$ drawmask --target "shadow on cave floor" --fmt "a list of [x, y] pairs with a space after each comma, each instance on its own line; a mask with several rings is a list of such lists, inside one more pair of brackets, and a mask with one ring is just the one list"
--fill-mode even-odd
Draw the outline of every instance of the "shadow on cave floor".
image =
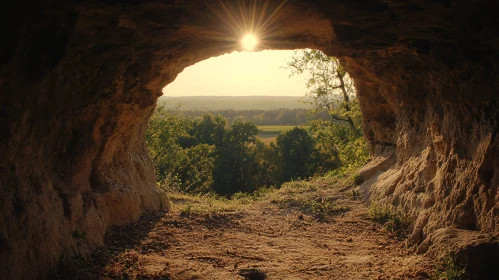
[[[74, 258], [72, 263], [65, 266], [56, 279], [274, 279], [429, 279], [435, 269], [432, 261], [421, 255], [415, 255], [407, 245], [391, 234], [381, 225], [368, 218], [366, 204], [351, 197], [352, 189], [333, 187], [328, 182], [318, 181], [301, 185], [295, 181], [293, 188], [285, 188], [258, 199], [242, 203], [240, 207], [216, 211], [207, 211], [206, 201], [189, 199], [184, 196], [171, 196], [175, 207], [171, 213], [159, 212], [147, 213], [134, 225], [113, 229], [106, 238], [104, 246], [93, 253], [89, 259]], [[326, 201], [334, 206], [326, 217], [319, 218], [322, 212], [317, 212], [317, 205]]]
[[49, 279], [99, 279], [103, 277], [115, 277], [120, 278], [126, 274], [126, 268], [133, 267], [137, 259], [134, 250], [140, 250], [140, 252], [148, 249], [142, 243], [165, 215], [166, 211], [153, 211], [144, 213], [136, 223], [121, 227], [113, 227], [106, 236], [104, 241], [104, 245], [93, 252], [89, 258], [79, 256], [75, 256], [62, 262], [56, 275]]

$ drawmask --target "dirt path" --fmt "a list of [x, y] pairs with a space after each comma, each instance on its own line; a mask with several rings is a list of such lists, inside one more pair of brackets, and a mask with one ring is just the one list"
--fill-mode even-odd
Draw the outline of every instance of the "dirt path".
[[314, 217], [303, 213], [303, 209], [272, 202], [268, 200], [259, 201], [244, 210], [227, 213], [207, 213], [203, 214], [181, 213], [150, 213], [135, 225], [113, 231], [107, 238], [106, 246], [95, 253], [91, 260], [81, 259], [77, 265], [76, 279], [102, 278], [133, 279], [428, 279], [432, 267], [431, 262], [423, 257], [412, 254], [403, 242], [398, 241], [384, 230], [382, 226], [368, 219], [366, 206], [362, 202], [351, 200], [339, 190], [332, 190], [327, 195], [335, 201], [335, 205], [346, 207], [350, 210], [338, 216], [332, 216], [320, 222]]

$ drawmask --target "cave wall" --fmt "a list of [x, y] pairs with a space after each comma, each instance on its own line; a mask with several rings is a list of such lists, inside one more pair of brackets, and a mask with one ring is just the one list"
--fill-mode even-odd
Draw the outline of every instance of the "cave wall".
[[[393, 49], [381, 54], [387, 60], [378, 65], [379, 57], [365, 57], [364, 61], [349, 57], [343, 59], [359, 81], [359, 96], [364, 115], [365, 133], [377, 158], [363, 169], [368, 180], [363, 186], [369, 200], [375, 203], [392, 205], [408, 215], [415, 222], [411, 239], [417, 246], [424, 240], [430, 239], [437, 229], [448, 227], [489, 233], [497, 237], [499, 230], [498, 226], [499, 148], [498, 126], [499, 122], [498, 94], [499, 84], [495, 77], [498, 67], [497, 21], [491, 11], [495, 9], [495, 4], [479, 2], [473, 4], [451, 1], [447, 3], [433, 3], [432, 9], [417, 17], [419, 24], [414, 34], [401, 34], [398, 40], [408, 40], [407, 50]], [[375, 93], [381, 95], [395, 117], [395, 123], [389, 116], [384, 114], [372, 124], [370, 111], [379, 110], [378, 106], [371, 107]], [[384, 125], [394, 128], [395, 135], [385, 135]], [[428, 241], [418, 248], [419, 254], [428, 251]], [[446, 248], [435, 246], [434, 250], [442, 250]], [[395, 143], [393, 149], [389, 143]], [[367, 81], [361, 77], [369, 77]]]
[[153, 167], [145, 148], [144, 131], [162, 87], [172, 81], [184, 68], [201, 60], [237, 49], [251, 6], [261, 17], [262, 48], [277, 49], [315, 48], [339, 57], [355, 80], [364, 118], [364, 133], [376, 158], [362, 173], [368, 180], [363, 184], [369, 199], [398, 206], [416, 220], [412, 238], [420, 243], [436, 229], [447, 226], [497, 233], [498, 146], [498, 59], [499, 37], [496, 30], [499, 23], [494, 14], [496, 4], [490, 1], [390, 1], [240, 1], [240, 6], [234, 1], [129, 1], [108, 0], [104, 1], [49, 1], [0, 4], [0, 29], [4, 35], [0, 47], [0, 250], [0, 279], [28, 279], [53, 273], [60, 260], [75, 255], [87, 255], [100, 244], [109, 227], [135, 221], [143, 211], [161, 208], [161, 195], [156, 191]]

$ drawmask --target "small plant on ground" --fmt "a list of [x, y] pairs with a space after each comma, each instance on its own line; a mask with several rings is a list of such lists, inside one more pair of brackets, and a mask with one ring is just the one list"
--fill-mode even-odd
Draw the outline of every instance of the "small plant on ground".
[[357, 190], [350, 190], [352, 191], [347, 194], [350, 198], [350, 199], [354, 200], [358, 200], [360, 197], [360, 192]]
[[240, 202], [241, 204], [246, 205], [251, 203], [254, 202], [255, 198], [252, 193], [236, 192], [238, 193], [233, 194], [231, 197], [232, 200], [236, 200]]
[[190, 203], [187, 203], [180, 211], [180, 216], [186, 217], [190, 217], [192, 213], [192, 209], [191, 209], [192, 207]]
[[173, 191], [168, 194], [168, 197], [171, 204], [175, 204], [178, 213], [183, 216], [189, 216], [193, 214], [199, 214], [216, 213], [240, 211], [263, 199], [269, 199], [274, 196], [277, 192], [276, 188], [271, 187], [269, 188], [261, 188], [252, 193], [246, 193], [240, 192], [236, 193], [229, 198], [212, 193], [200, 194], [202, 193], [193, 193], [177, 192]]
[[466, 279], [466, 265], [457, 262], [454, 258], [449, 255], [444, 261], [442, 265], [442, 269], [435, 275], [434, 279], [441, 280], [439, 279], [454, 280], [461, 280]]
[[372, 204], [369, 210], [368, 214], [370, 218], [379, 223], [384, 225], [384, 227], [386, 230], [400, 238], [405, 238], [409, 233], [412, 223], [408, 216], [403, 214], [396, 210], [392, 207], [388, 206], [381, 206], [374, 204]]
[[302, 210], [309, 212], [317, 219], [323, 222], [327, 217], [332, 216], [337, 216], [346, 212], [350, 209], [344, 206], [340, 206], [336, 203], [327, 198], [321, 198], [320, 201], [313, 200], [309, 200], [302, 205]]

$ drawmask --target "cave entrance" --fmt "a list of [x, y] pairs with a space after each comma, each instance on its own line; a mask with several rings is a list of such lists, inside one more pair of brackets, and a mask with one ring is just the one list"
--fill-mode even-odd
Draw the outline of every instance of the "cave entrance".
[[[327, 174], [349, 166], [361, 166], [368, 158], [367, 146], [361, 134], [361, 116], [353, 81], [337, 58], [330, 57], [318, 50], [300, 49], [295, 51], [287, 50], [266, 50], [258, 52], [234, 52], [205, 60], [187, 68], [170, 84], [163, 89], [164, 95], [158, 99], [158, 106], [149, 123], [146, 139], [151, 157], [155, 164], [157, 183], [165, 192], [210, 193], [226, 196], [232, 196], [237, 193], [250, 194], [264, 188], [280, 187], [285, 182]], [[248, 39], [243, 38], [242, 44], [253, 44], [252, 38]]]
[[[151, 160], [147, 154], [144, 134], [163, 86], [173, 81], [184, 68], [194, 63], [235, 50], [246, 33], [255, 33], [264, 49], [318, 49], [329, 55], [338, 56], [355, 79], [364, 120], [363, 132], [380, 163], [367, 171], [373, 178], [369, 191], [371, 197], [401, 208], [415, 219], [414, 237], [434, 243], [431, 235], [444, 225], [497, 233], [499, 222], [497, 197], [498, 173], [498, 82], [497, 14], [494, 0], [471, 5], [468, 1], [288, 1], [184, 0], [166, 1], [33, 1], [28, 5], [20, 1], [11, 1], [1, 9], [2, 45], [0, 49], [0, 124], [0, 203], [2, 211], [0, 241], [0, 279], [29, 279], [46, 278], [64, 256], [87, 255], [102, 243], [106, 233], [112, 227], [131, 223], [147, 210], [158, 210], [161, 206]], [[254, 38], [247, 37], [248, 46], [254, 44]], [[308, 266], [323, 271], [315, 263]], [[384, 262], [395, 268], [399, 263]], [[331, 198], [309, 203], [328, 202]], [[352, 258], [350, 264], [363, 260]]]
[[[184, 68], [197, 62], [237, 49], [242, 36], [250, 31], [252, 19], [257, 23], [260, 44], [267, 49], [290, 49], [311, 48], [346, 57], [356, 51], [355, 38], [342, 36], [344, 45], [337, 44], [333, 26], [333, 12], [342, 10], [332, 6], [326, 11], [321, 6], [297, 1], [158, 1], [154, 2], [132, 1], [104, 1], [100, 2], [56, 3], [38, 3], [25, 7], [21, 5], [10, 6], [1, 27], [5, 34], [6, 43], [2, 49], [1, 108], [0, 118], [6, 126], [1, 132], [0, 154], [4, 160], [0, 163], [5, 187], [0, 190], [3, 215], [0, 221], [6, 233], [0, 237], [0, 245], [7, 250], [0, 250], [0, 257], [4, 265], [0, 272], [1, 278], [39, 278], [55, 268], [62, 256], [87, 255], [100, 244], [111, 227], [125, 225], [137, 220], [144, 211], [161, 208], [162, 200], [155, 185], [153, 167], [145, 146], [145, 131], [163, 86], [173, 81]], [[346, 35], [345, 28], [337, 28], [339, 35]], [[387, 110], [379, 110], [370, 116], [382, 115]], [[254, 44], [254, 38], [248, 37], [248, 45]], [[389, 132], [378, 137], [382, 142]], [[381, 98], [369, 104], [383, 103]]]

